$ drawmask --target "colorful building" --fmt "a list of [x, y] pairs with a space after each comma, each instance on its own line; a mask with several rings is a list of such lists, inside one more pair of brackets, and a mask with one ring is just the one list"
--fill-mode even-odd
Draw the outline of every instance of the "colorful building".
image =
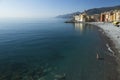
[[80, 22], [91, 22], [92, 21], [97, 22], [101, 21], [102, 22], [107, 22], [120, 21], [120, 10], [113, 10], [115, 11], [112, 10], [110, 11], [99, 14], [89, 15], [86, 14], [86, 12], [84, 12], [78, 15], [74, 16], [74, 20]]
[[76, 21], [80, 21], [80, 17], [81, 16], [77, 15], [75, 16], [74, 17], [75, 22]]
[[105, 17], [106, 17], [105, 13], [101, 13], [100, 17], [100, 21], [103, 22], [105, 22]]
[[107, 22], [120, 21], [120, 10], [115, 10], [113, 11], [112, 9], [112, 11], [101, 13], [100, 20], [102, 22]]
[[119, 10], [117, 11], [116, 12], [116, 21], [120, 21], [120, 10]]
[[88, 18], [88, 15], [84, 12], [78, 15], [74, 16], [74, 20], [78, 22], [87, 22]]
[[100, 20], [100, 15], [99, 14], [95, 14], [92, 16], [91, 17], [95, 22], [99, 22]]

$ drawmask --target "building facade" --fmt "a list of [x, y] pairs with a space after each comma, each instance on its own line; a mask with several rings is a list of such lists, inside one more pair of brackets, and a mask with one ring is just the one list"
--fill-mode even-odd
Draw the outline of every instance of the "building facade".
[[74, 20], [78, 22], [99, 22], [99, 21], [103, 22], [107, 22], [120, 21], [120, 10], [113, 10], [115, 11], [112, 10], [110, 11], [99, 14], [89, 15], [86, 14], [86, 12], [84, 12], [78, 15], [74, 16]]
[[103, 22], [107, 22], [120, 21], [120, 10], [116, 10], [112, 11], [106, 12], [100, 14], [100, 21]]
[[89, 16], [85, 13], [85, 12], [78, 15], [74, 16], [74, 20], [78, 22], [87, 22], [88, 18], [87, 16]]

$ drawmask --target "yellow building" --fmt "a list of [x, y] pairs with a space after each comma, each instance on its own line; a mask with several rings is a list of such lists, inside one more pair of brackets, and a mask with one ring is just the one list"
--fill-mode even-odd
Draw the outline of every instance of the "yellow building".
[[116, 21], [120, 21], [120, 10], [119, 10], [117, 11], [116, 12]]
[[88, 20], [88, 16], [85, 12], [83, 13], [82, 13], [73, 17], [76, 18], [73, 20], [80, 22], [87, 22]]
[[111, 22], [114, 21], [114, 14], [112, 10], [110, 13], [110, 17], [109, 21]]
[[113, 21], [116, 21], [116, 11], [117, 13], [116, 9], [114, 12], [113, 10]]
[[82, 22], [86, 22], [87, 20], [86, 21], [87, 15], [83, 13], [83, 14], [80, 15], [80, 21]]
[[75, 22], [76, 21], [80, 21], [80, 17], [81, 16], [77, 15], [75, 16], [74, 17]]

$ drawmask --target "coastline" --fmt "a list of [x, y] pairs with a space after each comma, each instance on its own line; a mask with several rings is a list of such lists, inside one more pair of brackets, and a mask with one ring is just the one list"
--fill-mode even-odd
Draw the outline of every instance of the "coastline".
[[[119, 73], [120, 75], [120, 63], [119, 65], [120, 59], [120, 53], [119, 55], [120, 51], [120, 44], [119, 40], [120, 40], [119, 38], [120, 34], [120, 30], [119, 32], [120, 28], [119, 27], [115, 27], [115, 26], [111, 24], [113, 23], [109, 23], [97, 22], [89, 22], [91, 23], [87, 23], [89, 24], [97, 26], [99, 29], [98, 29], [101, 33], [101, 34], [105, 40], [106, 44], [107, 42], [106, 46], [108, 49], [109, 53], [112, 53], [110, 54], [106, 54], [110, 56], [106, 56], [105, 59], [105, 65], [106, 65], [109, 67], [106, 67], [105, 71], [105, 77], [106, 75], [108, 78], [104, 80], [120, 80]], [[110, 65], [112, 65], [112, 66], [108, 66]], [[110, 73], [108, 74], [106, 74], [106, 73]]]

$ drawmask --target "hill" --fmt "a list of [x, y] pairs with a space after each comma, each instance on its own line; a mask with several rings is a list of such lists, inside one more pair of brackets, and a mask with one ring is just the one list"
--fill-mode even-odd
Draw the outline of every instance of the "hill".
[[[117, 6], [109, 7], [95, 8], [87, 10], [86, 11], [87, 14], [89, 15], [98, 14], [102, 13], [106, 11], [116, 10], [120, 10], [120, 5]], [[83, 12], [75, 12], [73, 13], [62, 15], [57, 16], [57, 18], [72, 18], [74, 15], [82, 13]]]
[[82, 13], [80, 12], [73, 12], [75, 13], [71, 13], [62, 15], [57, 16], [57, 18], [71, 18], [75, 15]]

